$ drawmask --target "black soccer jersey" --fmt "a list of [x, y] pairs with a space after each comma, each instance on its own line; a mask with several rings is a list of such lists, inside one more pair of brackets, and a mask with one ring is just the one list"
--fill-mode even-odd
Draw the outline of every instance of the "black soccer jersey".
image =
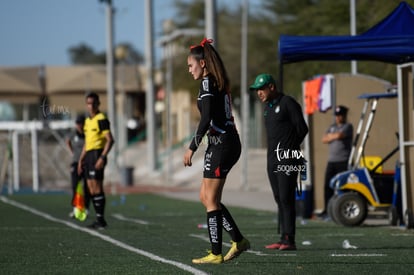
[[197, 102], [197, 106], [201, 116], [199, 124], [196, 132], [189, 147], [191, 150], [196, 151], [203, 137], [207, 132], [208, 130], [221, 133], [225, 133], [229, 127], [235, 127], [232, 113], [231, 102], [231, 97], [230, 93], [223, 91], [219, 91], [215, 80], [210, 74], [201, 80]]

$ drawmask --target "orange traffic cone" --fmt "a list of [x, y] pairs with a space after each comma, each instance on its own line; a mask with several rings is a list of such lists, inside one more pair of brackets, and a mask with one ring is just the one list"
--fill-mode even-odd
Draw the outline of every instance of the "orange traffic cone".
[[87, 210], [85, 209], [84, 194], [83, 189], [83, 185], [82, 181], [79, 181], [76, 188], [76, 191], [74, 199], [74, 214], [75, 218], [81, 221], [84, 221], [87, 217]]

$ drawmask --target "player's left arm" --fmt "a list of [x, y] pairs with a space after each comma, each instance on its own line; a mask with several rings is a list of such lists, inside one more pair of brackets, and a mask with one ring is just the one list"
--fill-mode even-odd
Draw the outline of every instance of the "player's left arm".
[[114, 140], [110, 131], [106, 131], [108, 132], [104, 133], [104, 137], [106, 140], [106, 142], [101, 154], [96, 163], [95, 166], [96, 169], [103, 169], [104, 166], [107, 159], [107, 156], [113, 146]]
[[334, 140], [338, 140], [342, 139], [351, 138], [352, 140], [353, 132], [353, 128], [351, 124], [345, 124], [342, 130], [334, 133], [330, 133], [330, 137], [331, 141]]
[[105, 118], [106, 119], [101, 120], [98, 122], [100, 131], [102, 131], [103, 137], [106, 141], [103, 149], [101, 155], [95, 165], [96, 169], [102, 169], [107, 159], [107, 155], [108, 155], [114, 143], [114, 139], [110, 130], [110, 125], [109, 120]]
[[102, 158], [106, 158], [112, 147], [114, 143], [114, 141], [110, 128], [110, 124], [109, 120], [105, 117], [104, 119], [98, 121], [99, 129], [101, 131], [104, 138], [106, 142], [101, 155]]
[[111, 131], [108, 131], [104, 136], [106, 140], [106, 142], [102, 152], [102, 155], [106, 157], [109, 153], [113, 146], [114, 142], [114, 140]]

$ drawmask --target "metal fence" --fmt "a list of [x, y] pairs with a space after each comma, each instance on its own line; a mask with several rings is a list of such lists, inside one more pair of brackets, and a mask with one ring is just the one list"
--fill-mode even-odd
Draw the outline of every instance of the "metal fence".
[[60, 190], [69, 188], [70, 184], [70, 170], [71, 154], [66, 145], [65, 139], [71, 130], [72, 122], [66, 122], [59, 125], [46, 126], [38, 122], [23, 123], [17, 122], [16, 123], [0, 124], [0, 156], [1, 166], [0, 191], [6, 190], [10, 194], [17, 191], [27, 189], [36, 192], [47, 190]]

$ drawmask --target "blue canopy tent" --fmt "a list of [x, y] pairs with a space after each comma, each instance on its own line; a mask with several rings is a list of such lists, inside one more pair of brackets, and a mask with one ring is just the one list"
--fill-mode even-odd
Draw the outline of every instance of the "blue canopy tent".
[[303, 36], [281, 35], [279, 39], [279, 61], [280, 85], [283, 81], [283, 65], [297, 62], [315, 60], [325, 61], [346, 60], [363, 60], [380, 61], [388, 63], [400, 64], [414, 61], [414, 9], [405, 2], [401, 2], [396, 9], [380, 22], [364, 33], [359, 35], [351, 36]]

